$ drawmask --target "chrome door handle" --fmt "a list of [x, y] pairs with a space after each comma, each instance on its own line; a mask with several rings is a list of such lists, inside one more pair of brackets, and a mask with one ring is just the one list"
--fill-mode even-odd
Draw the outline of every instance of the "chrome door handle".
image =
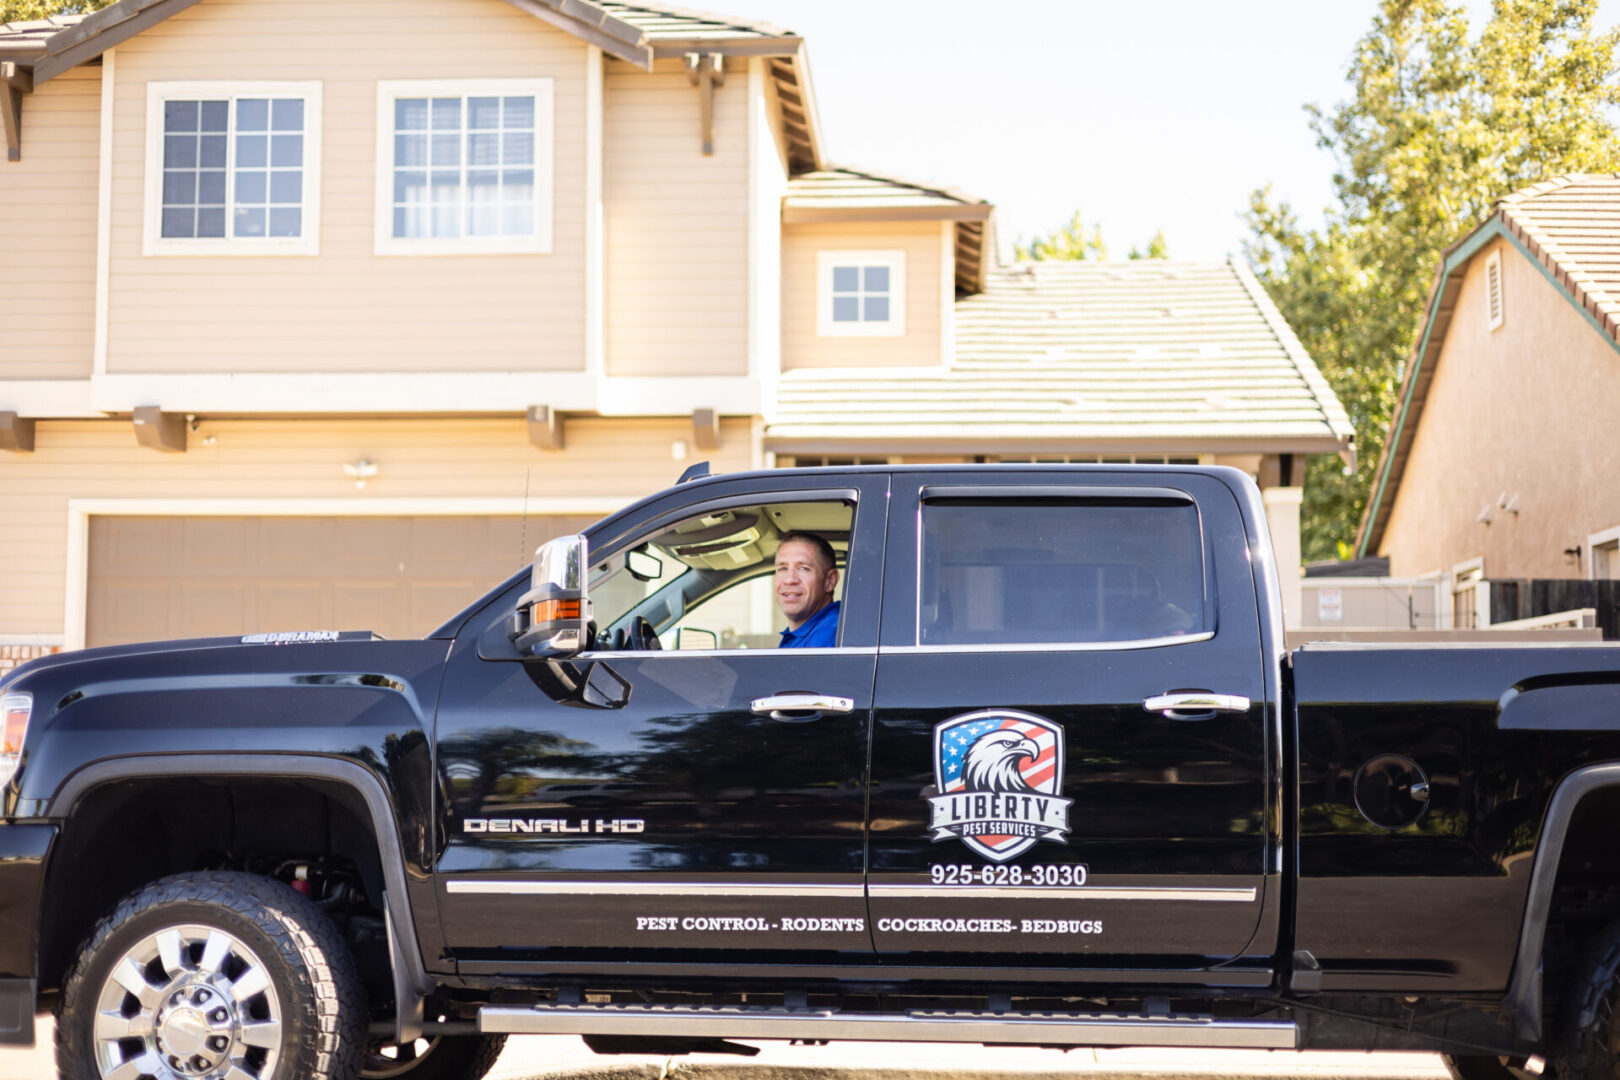
[[1147, 698], [1143, 702], [1144, 711], [1157, 712], [1171, 719], [1196, 719], [1207, 718], [1217, 714], [1244, 713], [1250, 709], [1251, 701], [1247, 696], [1195, 691], [1185, 691], [1166, 694]]
[[785, 692], [751, 700], [751, 711], [756, 714], [768, 715], [775, 720], [795, 720], [812, 719], [824, 713], [848, 714], [854, 711], [854, 699], [811, 692]]

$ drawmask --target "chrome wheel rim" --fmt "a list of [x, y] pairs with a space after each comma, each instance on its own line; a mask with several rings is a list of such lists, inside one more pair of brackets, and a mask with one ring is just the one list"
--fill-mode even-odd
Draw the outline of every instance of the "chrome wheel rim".
[[439, 1035], [428, 1038], [420, 1038], [409, 1044], [386, 1044], [369, 1047], [362, 1065], [361, 1077], [378, 1080], [405, 1075], [415, 1069], [426, 1056], [434, 1051], [440, 1041]]
[[186, 924], [161, 929], [126, 949], [114, 964], [99, 993], [93, 1035], [96, 1062], [103, 1080], [245, 1080], [271, 1077], [281, 1045], [281, 1006], [265, 965], [246, 944], [228, 932], [208, 926]]

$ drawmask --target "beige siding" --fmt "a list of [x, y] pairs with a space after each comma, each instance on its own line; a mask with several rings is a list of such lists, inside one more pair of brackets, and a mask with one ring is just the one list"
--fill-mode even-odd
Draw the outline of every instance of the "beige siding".
[[[0, 598], [0, 635], [55, 634], [63, 632], [69, 495], [83, 499], [327, 499], [354, 503], [400, 497], [521, 499], [527, 486], [529, 498], [626, 502], [671, 484], [688, 463], [671, 460], [671, 443], [692, 438], [689, 421], [570, 419], [564, 452], [541, 452], [528, 443], [524, 422], [513, 420], [332, 421], [202, 421], [190, 437], [191, 450], [178, 455], [138, 449], [128, 420], [40, 422], [34, 454], [0, 454], [0, 491], [5, 493], [5, 514], [0, 520]], [[724, 421], [721, 448], [708, 455], [716, 472], [752, 467], [749, 420]], [[379, 473], [359, 492], [340, 466], [364, 457], [378, 464]], [[536, 502], [537, 512], [567, 512], [564, 507]]]
[[[498, 0], [207, 0], [117, 47], [108, 372], [546, 370], [584, 367], [584, 249], [585, 43]], [[553, 253], [548, 255], [377, 256], [373, 253], [378, 80], [546, 76], [555, 79]], [[322, 80], [323, 106], [320, 252], [318, 256], [142, 256], [147, 84], [153, 80]]]
[[604, 98], [604, 192], [605, 214], [606, 370], [613, 375], [744, 375], [747, 369], [749, 175], [747, 67], [739, 62], [726, 72], [724, 86], [715, 91], [715, 153], [708, 157], [701, 154], [699, 90], [691, 85], [679, 61], [660, 61], [652, 75], [620, 62], [608, 63]]
[[34, 94], [24, 95], [22, 161], [0, 161], [0, 334], [0, 379], [68, 379], [88, 377], [92, 368], [94, 339], [97, 192], [99, 160], [100, 67], [81, 67], [40, 85]]
[[[937, 222], [897, 222], [889, 223], [832, 223], [785, 226], [782, 245], [782, 357], [784, 369], [811, 367], [910, 365], [941, 364], [942, 272], [941, 224]], [[817, 335], [818, 289], [818, 253], [836, 250], [904, 250], [906, 265], [906, 334], [898, 337], [821, 337]]]
[[[1451, 569], [1468, 558], [1483, 557], [1486, 577], [1547, 578], [1586, 577], [1586, 566], [1562, 551], [1586, 544], [1587, 534], [1620, 524], [1620, 485], [1615, 482], [1612, 451], [1614, 419], [1620, 412], [1620, 355], [1526, 257], [1499, 239], [1477, 253], [1469, 264], [1381, 548], [1397, 577]], [[1485, 262], [1492, 250], [1501, 252], [1505, 323], [1494, 333], [1488, 329], [1485, 308]], [[1519, 498], [1519, 514], [1508, 513], [1497, 506], [1503, 493]], [[1488, 525], [1475, 520], [1484, 507], [1493, 507], [1494, 520]]]

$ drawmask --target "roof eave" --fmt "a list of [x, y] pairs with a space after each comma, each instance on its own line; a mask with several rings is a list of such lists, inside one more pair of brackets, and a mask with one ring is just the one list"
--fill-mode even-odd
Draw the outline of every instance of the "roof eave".
[[1103, 454], [1127, 452], [1177, 454], [1216, 453], [1220, 454], [1335, 453], [1343, 448], [1343, 439], [1338, 435], [1296, 436], [1237, 435], [1197, 437], [1060, 437], [1012, 438], [966, 433], [945, 437], [886, 436], [869, 433], [845, 435], [819, 434], [773, 434], [768, 423], [763, 436], [764, 448], [778, 453], [856, 455], [869, 454], [933, 454], [1020, 453]]
[[796, 57], [805, 39], [796, 35], [772, 37], [748, 35], [738, 37], [702, 36], [690, 38], [659, 38], [652, 47], [654, 57], [658, 59], [679, 58], [690, 52], [717, 53], [727, 56], [742, 57]]
[[987, 203], [972, 204], [913, 206], [871, 206], [861, 207], [819, 206], [813, 207], [793, 206], [790, 201], [784, 204], [782, 221], [785, 225], [837, 222], [902, 221], [964, 221], [981, 222], [987, 220], [993, 211], [993, 207]]

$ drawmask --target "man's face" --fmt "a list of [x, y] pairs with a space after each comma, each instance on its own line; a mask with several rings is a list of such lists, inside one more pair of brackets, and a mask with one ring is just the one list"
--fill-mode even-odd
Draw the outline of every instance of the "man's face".
[[795, 540], [780, 544], [776, 558], [774, 587], [777, 601], [791, 628], [796, 629], [831, 601], [838, 578], [837, 570], [824, 565], [815, 546], [809, 542]]

